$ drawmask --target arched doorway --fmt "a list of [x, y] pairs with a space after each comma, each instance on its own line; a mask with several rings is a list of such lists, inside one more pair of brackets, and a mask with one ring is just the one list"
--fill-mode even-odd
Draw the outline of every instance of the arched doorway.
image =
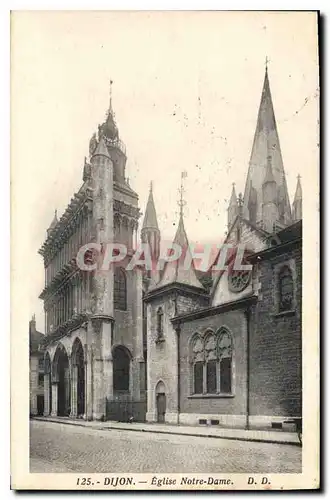
[[156, 398], [157, 418], [157, 422], [161, 423], [165, 423], [166, 405], [166, 394], [164, 382], [160, 381], [157, 383], [156, 390]]
[[57, 416], [70, 416], [70, 383], [69, 360], [66, 351], [63, 345], [59, 344], [56, 350], [53, 363], [54, 369], [54, 381], [58, 383], [57, 392]]
[[130, 391], [130, 355], [128, 351], [125, 347], [121, 346], [116, 346], [113, 351], [113, 388], [114, 392], [121, 393], [126, 393]]
[[82, 344], [80, 340], [77, 337], [73, 345], [72, 354], [72, 381], [75, 386], [73, 388], [73, 392], [76, 388], [76, 404], [76, 410], [72, 408], [73, 412], [78, 416], [82, 416], [86, 413], [85, 410], [85, 363], [84, 352]]

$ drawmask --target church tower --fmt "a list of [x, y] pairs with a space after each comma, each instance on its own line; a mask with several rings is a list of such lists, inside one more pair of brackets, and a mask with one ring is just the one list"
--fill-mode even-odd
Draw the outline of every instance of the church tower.
[[297, 182], [296, 190], [292, 209], [293, 219], [295, 222], [301, 220], [302, 218], [302, 190], [300, 178], [300, 175], [298, 175]]
[[143, 420], [146, 407], [145, 380], [145, 360], [143, 354], [142, 309], [142, 270], [137, 268], [128, 272], [124, 262], [111, 263], [103, 269], [106, 245], [117, 242], [126, 245], [128, 258], [132, 255], [136, 238], [140, 213], [138, 205], [138, 195], [134, 192], [125, 176], [126, 158], [126, 148], [120, 138], [112, 107], [110, 86], [110, 105], [104, 121], [98, 128], [98, 134], [93, 134], [89, 144], [89, 159], [85, 158], [83, 169], [83, 183], [59, 219], [56, 214], [47, 232], [47, 237], [39, 252], [44, 257], [45, 277], [45, 286], [39, 297], [44, 301], [46, 320], [46, 352], [47, 366], [45, 390], [45, 412], [54, 416], [80, 416], [88, 420], [110, 419], [119, 420], [128, 404], [132, 404], [132, 416]]
[[160, 237], [161, 239], [160, 231], [158, 225], [156, 212], [153, 195], [153, 186], [151, 181], [149, 194], [142, 228], [141, 233], [141, 239], [142, 243], [148, 243], [153, 261], [156, 262], [158, 261], [160, 248]]
[[[179, 423], [180, 403], [178, 395], [179, 373], [178, 363], [179, 357], [179, 332], [173, 327], [172, 319], [176, 316], [208, 305], [208, 294], [198, 279], [191, 256], [188, 238], [185, 230], [183, 216], [183, 208], [184, 202], [182, 198], [183, 188], [181, 179], [181, 186], [180, 213], [178, 226], [173, 242], [177, 246], [182, 250], [181, 258], [166, 263], [160, 279], [155, 285], [150, 286], [144, 300], [147, 310], [147, 356], [148, 398], [147, 421], [155, 421], [173, 423]], [[185, 266], [184, 261], [188, 258], [191, 265]]]
[[[269, 227], [268, 221], [265, 225], [263, 218], [263, 212], [265, 212], [264, 197], [270, 195], [269, 190], [272, 190], [273, 201], [278, 211], [277, 222], [281, 228], [292, 224], [291, 210], [283, 163], [273, 104], [271, 93], [267, 65], [266, 67], [263, 88], [250, 160], [249, 164], [248, 173], [245, 186], [243, 208], [243, 217], [247, 219], [252, 223], [262, 228]], [[265, 193], [264, 183], [266, 179], [268, 186]], [[276, 197], [273, 192], [276, 185]]]

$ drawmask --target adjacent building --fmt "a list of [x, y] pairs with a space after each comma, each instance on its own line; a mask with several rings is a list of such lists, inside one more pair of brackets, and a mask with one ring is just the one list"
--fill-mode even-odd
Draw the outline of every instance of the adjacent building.
[[34, 314], [29, 323], [29, 348], [30, 370], [30, 416], [43, 415], [44, 410], [44, 342], [45, 338], [43, 334], [36, 329], [36, 323], [35, 316]]

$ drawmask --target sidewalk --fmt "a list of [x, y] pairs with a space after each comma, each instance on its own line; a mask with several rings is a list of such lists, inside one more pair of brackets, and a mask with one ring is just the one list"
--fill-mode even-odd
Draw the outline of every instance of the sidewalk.
[[222, 428], [206, 426], [191, 426], [151, 423], [126, 423], [111, 421], [102, 422], [96, 421], [87, 421], [80, 419], [73, 419], [66, 417], [39, 417], [33, 417], [34, 420], [44, 421], [70, 425], [80, 426], [94, 429], [107, 431], [116, 430], [132, 431], [152, 433], [178, 435], [182, 435], [198, 437], [217, 438], [246, 441], [274, 443], [281, 444], [288, 444], [300, 446], [296, 432], [289, 432], [266, 430], [252, 430], [238, 429]]

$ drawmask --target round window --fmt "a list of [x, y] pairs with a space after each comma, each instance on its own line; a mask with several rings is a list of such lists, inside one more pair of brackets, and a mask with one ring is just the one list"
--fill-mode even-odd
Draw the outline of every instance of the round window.
[[228, 280], [229, 288], [232, 292], [237, 293], [243, 291], [247, 286], [250, 280], [251, 276], [251, 271], [247, 270], [231, 270], [229, 274], [228, 275]]

